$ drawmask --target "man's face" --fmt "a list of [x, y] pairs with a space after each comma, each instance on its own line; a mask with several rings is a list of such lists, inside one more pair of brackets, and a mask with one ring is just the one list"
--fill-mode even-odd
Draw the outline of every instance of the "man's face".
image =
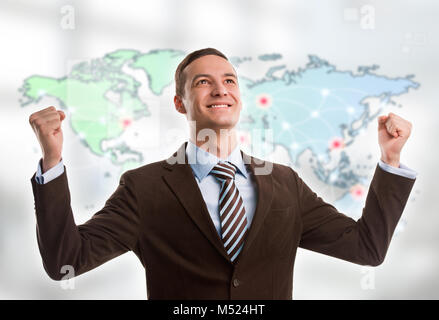
[[240, 97], [240, 93], [236, 74], [231, 64], [223, 58], [215, 55], [206, 55], [195, 60], [188, 65], [183, 72], [185, 73], [186, 79], [184, 90], [184, 97], [175, 96], [174, 100], [176, 108], [179, 112], [187, 114], [187, 119], [191, 121], [196, 121], [196, 125], [197, 131], [206, 128], [210, 128], [214, 130], [221, 129], [233, 129], [238, 122], [242, 105]]

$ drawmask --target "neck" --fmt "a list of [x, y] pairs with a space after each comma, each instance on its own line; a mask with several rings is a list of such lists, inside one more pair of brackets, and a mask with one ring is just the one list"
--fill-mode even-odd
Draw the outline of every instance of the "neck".
[[197, 131], [195, 135], [191, 134], [190, 141], [200, 148], [212, 154], [221, 159], [226, 159], [231, 153], [237, 145], [237, 139], [235, 127], [231, 129], [207, 130], [201, 130]]

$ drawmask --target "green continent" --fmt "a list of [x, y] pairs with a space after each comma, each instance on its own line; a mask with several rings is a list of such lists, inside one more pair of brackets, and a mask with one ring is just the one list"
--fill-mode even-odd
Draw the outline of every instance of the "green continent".
[[132, 59], [140, 53], [137, 50], [121, 49], [108, 54], [104, 57], [105, 61], [109, 64], [111, 64], [116, 67], [120, 67], [121, 65], [127, 61]]
[[149, 115], [144, 104], [139, 100], [137, 96], [125, 91], [120, 92], [121, 101], [120, 105], [109, 100], [105, 96], [111, 89], [115, 85], [114, 81], [109, 80], [84, 82], [76, 79], [65, 79], [60, 80], [35, 76], [26, 80], [23, 88], [27, 97], [37, 102], [43, 95], [52, 96], [58, 99], [62, 107], [70, 112], [71, 125], [73, 129], [95, 154], [100, 155], [104, 153], [101, 148], [101, 144], [102, 140], [116, 138], [124, 131], [125, 127], [126, 121], [130, 122], [141, 116]]
[[24, 106], [30, 103], [35, 103], [39, 102], [42, 97], [47, 95], [55, 97], [61, 100], [65, 100], [66, 96], [67, 96], [65, 84], [65, 78], [59, 79], [55, 79], [47, 77], [39, 76], [31, 76], [25, 80], [23, 86], [20, 90], [23, 94], [23, 97], [28, 100], [21, 101], [21, 105]]
[[157, 95], [160, 95], [165, 87], [172, 83], [175, 71], [184, 54], [182, 51], [168, 50], [157, 50], [136, 57], [131, 65], [132, 68], [141, 68], [147, 73], [149, 81], [149, 85], [152, 92]]

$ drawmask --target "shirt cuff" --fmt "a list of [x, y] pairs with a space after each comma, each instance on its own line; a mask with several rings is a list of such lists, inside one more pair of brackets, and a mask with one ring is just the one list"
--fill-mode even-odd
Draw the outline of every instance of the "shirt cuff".
[[35, 177], [36, 182], [39, 184], [45, 184], [58, 177], [64, 173], [64, 167], [62, 159], [61, 159], [59, 163], [47, 171], [43, 174], [42, 173], [41, 165], [42, 161], [42, 158], [38, 163], [37, 171]]
[[400, 163], [399, 168], [389, 165], [385, 163], [380, 159], [379, 161], [379, 165], [384, 171], [401, 176], [412, 179], [415, 179], [417, 175], [417, 172], [411, 169], [404, 165], [405, 164]]

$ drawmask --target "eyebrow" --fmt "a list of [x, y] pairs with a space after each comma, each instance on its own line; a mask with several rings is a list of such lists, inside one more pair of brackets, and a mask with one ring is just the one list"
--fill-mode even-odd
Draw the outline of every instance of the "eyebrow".
[[[197, 79], [201, 77], [206, 77], [210, 78], [213, 77], [209, 74], [198, 74], [196, 75], [195, 75], [192, 81], [192, 86], [196, 79]], [[225, 77], [234, 77], [235, 79], [237, 78], [235, 74], [233, 73], [226, 73], [222, 75]]]

